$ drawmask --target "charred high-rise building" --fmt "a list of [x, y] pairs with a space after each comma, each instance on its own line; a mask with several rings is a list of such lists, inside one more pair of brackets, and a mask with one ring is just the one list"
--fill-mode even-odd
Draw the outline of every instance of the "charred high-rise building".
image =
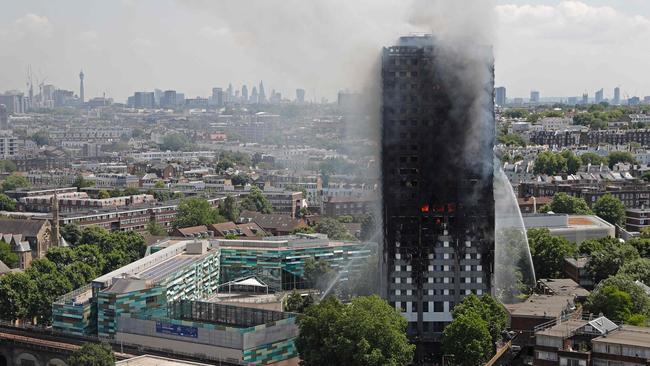
[[383, 225], [382, 295], [409, 320], [408, 335], [419, 347], [417, 353], [421, 360], [430, 352], [435, 353], [444, 326], [452, 320], [451, 311], [467, 294], [488, 294], [491, 290], [494, 244], [493, 152], [495, 134], [493, 88], [493, 59], [490, 47], [476, 47], [463, 51], [438, 44], [432, 36], [410, 36], [401, 38], [396, 46], [384, 48], [382, 61], [382, 134]]

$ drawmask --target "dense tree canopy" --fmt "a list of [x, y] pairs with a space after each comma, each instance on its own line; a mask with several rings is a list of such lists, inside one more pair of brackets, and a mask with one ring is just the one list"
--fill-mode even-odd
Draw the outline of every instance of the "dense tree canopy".
[[581, 155], [580, 156], [583, 165], [589, 165], [587, 164], [595, 165], [608, 164], [608, 160], [607, 157], [602, 157], [596, 153], [588, 152]]
[[555, 194], [551, 203], [547, 206], [542, 207], [539, 211], [544, 212], [551, 211], [555, 213], [578, 214], [588, 214], [592, 213], [584, 199], [571, 196], [563, 192], [560, 192]]
[[559, 153], [555, 153], [548, 151], [543, 152], [538, 155], [535, 161], [533, 170], [537, 174], [555, 175], [568, 174], [575, 174], [582, 164], [581, 160], [570, 150], [565, 150]]
[[242, 201], [241, 205], [244, 209], [258, 212], [267, 214], [273, 212], [273, 208], [269, 200], [267, 199], [259, 188], [254, 185], [246, 196]]
[[587, 265], [587, 269], [592, 275], [596, 283], [609, 277], [616, 274], [621, 267], [626, 263], [633, 261], [639, 258], [638, 252], [632, 245], [625, 243], [617, 243], [613, 245], [605, 245], [601, 248], [592, 252]]
[[226, 221], [223, 217], [219, 215], [218, 209], [212, 207], [206, 199], [196, 197], [198, 198], [189, 198], [181, 201], [178, 207], [178, 211], [173, 223], [173, 226], [177, 228], [181, 228], [218, 223]]
[[190, 141], [186, 135], [179, 133], [172, 133], [164, 136], [161, 146], [160, 145], [161, 150], [167, 150], [176, 151], [188, 149], [191, 145]]
[[18, 188], [25, 188], [31, 186], [30, 182], [24, 176], [13, 174], [7, 177], [2, 183], [2, 191], [4, 192]]
[[81, 348], [76, 351], [69, 357], [68, 362], [69, 366], [114, 366], [116, 361], [115, 357], [109, 344], [105, 344], [85, 343]]
[[611, 170], [615, 164], [621, 162], [625, 163], [634, 164], [636, 163], [636, 159], [634, 157], [630, 152], [624, 151], [613, 151], [609, 153], [608, 158], [608, 164]]
[[335, 365], [358, 366], [405, 366], [411, 362], [414, 352], [414, 346], [410, 344], [406, 336], [407, 322], [396, 310], [383, 300], [376, 296], [354, 298], [349, 305], [345, 305], [335, 298], [329, 297], [318, 304], [309, 307], [299, 321], [299, 333], [296, 342], [302, 366], [328, 366]]
[[619, 199], [608, 193], [604, 194], [604, 195], [597, 199], [593, 206], [593, 210], [596, 215], [608, 222], [614, 225], [619, 225], [624, 223], [625, 217], [625, 207]]
[[650, 314], [650, 296], [640, 287], [635, 283], [633, 278], [627, 275], [619, 274], [608, 278], [598, 285], [594, 291], [590, 294], [585, 305], [586, 310], [594, 314], [602, 313], [609, 318], [616, 321], [625, 321], [634, 323], [638, 323], [640, 317], [647, 319]]
[[19, 259], [18, 255], [11, 250], [10, 244], [5, 242], [4, 240], [0, 240], [0, 261], [7, 265], [7, 266], [11, 268], [15, 268], [19, 263]]
[[537, 278], [559, 278], [563, 272], [564, 258], [571, 256], [576, 252], [575, 245], [560, 237], [552, 236], [549, 230], [544, 228], [534, 228], [527, 231], [531, 255]]
[[228, 195], [225, 200], [220, 210], [223, 214], [225, 218], [236, 223], [239, 219], [240, 213], [239, 204], [236, 198], [232, 196]]
[[314, 227], [315, 231], [319, 233], [326, 234], [330, 239], [337, 240], [356, 240], [356, 238], [349, 234], [344, 224], [335, 219], [331, 218], [322, 218]]
[[[0, 318], [7, 320], [34, 319], [40, 324], [49, 324], [51, 320], [51, 305], [56, 298], [74, 289], [87, 284], [99, 275], [104, 274], [134, 261], [142, 257], [146, 249], [143, 237], [137, 232], [108, 232], [103, 228], [92, 226], [79, 231], [76, 226], [68, 225], [61, 231], [67, 234], [71, 247], [56, 246], [49, 249], [44, 258], [34, 260], [31, 267], [23, 273], [10, 273], [0, 277]], [[27, 289], [27, 292], [10, 290], [9, 286], [3, 286], [2, 280], [12, 284], [20, 282], [23, 289]]]

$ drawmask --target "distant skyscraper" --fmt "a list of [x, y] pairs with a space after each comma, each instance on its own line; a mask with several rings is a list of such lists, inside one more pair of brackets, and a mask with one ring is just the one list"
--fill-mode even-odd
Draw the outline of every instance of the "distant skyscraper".
[[223, 89], [219, 87], [216, 87], [212, 89], [212, 95], [211, 99], [212, 101], [211, 105], [212, 104], [218, 107], [222, 107], [224, 104], [224, 94]]
[[304, 89], [298, 88], [300, 89], [296, 89], [296, 102], [299, 103], [304, 103], [305, 97], [305, 93], [306, 95], [305, 89]]
[[616, 105], [620, 105], [621, 101], [620, 96], [620, 89], [619, 87], [615, 87], [614, 90], [613, 104]]
[[628, 98], [628, 105], [635, 106], [640, 104], [640, 98], [637, 96], [633, 96], [635, 97]]
[[163, 91], [160, 89], [154, 89], [154, 99], [155, 105], [160, 106], [161, 102], [161, 99], [163, 95]]
[[604, 101], [604, 91], [601, 87], [601, 89], [595, 92], [595, 103], [598, 104]]
[[82, 104], [85, 102], [84, 87], [84, 75], [83, 71], [80, 71], [79, 77], [80, 79], [80, 90], [79, 95], [80, 101]]
[[249, 98], [248, 89], [246, 85], [243, 85], [241, 91], [241, 95], [242, 103], [245, 104], [249, 102]]
[[584, 93], [582, 96], [582, 103], [583, 105], [587, 105], [589, 102], [589, 98], [588, 93]]
[[540, 101], [540, 92], [538, 91], [531, 91], [530, 96], [530, 103], [539, 103]]
[[9, 129], [8, 122], [8, 112], [7, 108], [4, 104], [0, 104], [0, 128], [1, 130], [5, 130]]
[[265, 103], [266, 103], [266, 97], [264, 89], [264, 86], [262, 81], [261, 80], [259, 84], [259, 88], [258, 103], [262, 104]]
[[[461, 82], [463, 70], [451, 72], [437, 61], [442, 52], [431, 36], [400, 37], [398, 45], [383, 49], [382, 66], [382, 169], [384, 242], [381, 269], [382, 296], [408, 320], [407, 334], [418, 346], [416, 363], [435, 351], [445, 325], [452, 321], [451, 311], [467, 294], [488, 295], [491, 291], [492, 257], [494, 250], [494, 214], [493, 179], [494, 115], [493, 76], [480, 88], [455, 88]], [[475, 100], [486, 106], [484, 119], [475, 117], [471, 111]], [[485, 49], [485, 60], [468, 60], [469, 64], [491, 62], [491, 49]], [[408, 91], [401, 89], [404, 85], [413, 86]]]
[[501, 106], [505, 106], [507, 101], [506, 96], [506, 88], [504, 87], [497, 87], [495, 90], [495, 99], [496, 105]]
[[185, 95], [186, 94], [177, 92], [176, 95], [176, 104], [180, 106], [184, 106], [185, 104]]
[[177, 100], [176, 102], [177, 97], [176, 92], [175, 90], [167, 90], [165, 91], [164, 91], [162, 96], [160, 100], [160, 106], [164, 108], [172, 108], [177, 106]]
[[153, 108], [155, 105], [155, 98], [153, 92], [135, 92], [133, 97], [133, 108]]
[[231, 83], [229, 83], [226, 93], [225, 99], [224, 102], [227, 103], [231, 103], [233, 100], [233, 87]]
[[259, 100], [258, 92], [255, 86], [252, 89], [250, 100], [250, 101], [252, 104], [256, 104], [260, 101]]

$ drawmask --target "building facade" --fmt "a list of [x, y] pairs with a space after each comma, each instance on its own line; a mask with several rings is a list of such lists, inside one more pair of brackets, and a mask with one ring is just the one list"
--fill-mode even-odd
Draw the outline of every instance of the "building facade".
[[[418, 345], [417, 362], [426, 361], [436, 350], [444, 326], [452, 321], [451, 310], [469, 293], [481, 295], [490, 292], [492, 255], [494, 243], [494, 200], [492, 190], [492, 160], [494, 141], [493, 62], [490, 50], [479, 50], [475, 56], [467, 55], [459, 65], [449, 69], [440, 61], [448, 50], [437, 44], [431, 36], [401, 37], [397, 46], [384, 48], [382, 62], [382, 147], [384, 242], [382, 270], [382, 295], [402, 313], [409, 323], [408, 334]], [[484, 72], [485, 83], [474, 90], [456, 90], [466, 72], [475, 67]], [[483, 121], [475, 120], [469, 112], [476, 103], [481, 105]]]

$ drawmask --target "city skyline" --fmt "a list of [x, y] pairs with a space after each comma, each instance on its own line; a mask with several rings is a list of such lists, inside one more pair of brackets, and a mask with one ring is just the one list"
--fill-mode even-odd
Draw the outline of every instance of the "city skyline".
[[[63, 6], [26, 1], [9, 5], [0, 17], [0, 47], [14, 52], [3, 52], [0, 59], [6, 70], [0, 74], [0, 84], [5, 89], [25, 90], [27, 66], [31, 64], [35, 76], [63, 89], [77, 90], [79, 81], [76, 76], [81, 68], [86, 73], [85, 92], [87, 98], [104, 95], [121, 102], [134, 91], [160, 89], [182, 90], [189, 97], [210, 95], [210, 88], [243, 79], [249, 86], [263, 79], [271, 87], [287, 95], [297, 88], [305, 88], [308, 100], [334, 99], [338, 90], [359, 88], [363, 81], [359, 77], [359, 65], [369, 64], [378, 47], [392, 42], [401, 34], [422, 30], [414, 20], [410, 3], [394, 1], [352, 4], [319, 4], [320, 12], [288, 1], [256, 6], [252, 14], [231, 4], [214, 5], [196, 1], [171, 2], [156, 6], [147, 1], [122, 1], [118, 6], [97, 4], [85, 15], [71, 2]], [[640, 72], [650, 57], [634, 51], [648, 42], [650, 34], [650, 6], [634, 0], [580, 2], [576, 1], [539, 1], [501, 0], [494, 2], [496, 24], [493, 31], [496, 61], [496, 84], [506, 86], [511, 96], [524, 97], [533, 89], [539, 90], [542, 96], [574, 96], [604, 88], [606, 99], [615, 86], [621, 86], [623, 95], [649, 95], [647, 76]], [[282, 9], [292, 6], [293, 12], [279, 12], [278, 26], [266, 20], [257, 20], [272, 7]], [[367, 13], [358, 14], [359, 7], [367, 7]], [[569, 56], [560, 58], [548, 49]], [[122, 25], [121, 29], [111, 28], [116, 22]], [[603, 33], [601, 27], [617, 31]], [[338, 5], [342, 12], [333, 12]]]

